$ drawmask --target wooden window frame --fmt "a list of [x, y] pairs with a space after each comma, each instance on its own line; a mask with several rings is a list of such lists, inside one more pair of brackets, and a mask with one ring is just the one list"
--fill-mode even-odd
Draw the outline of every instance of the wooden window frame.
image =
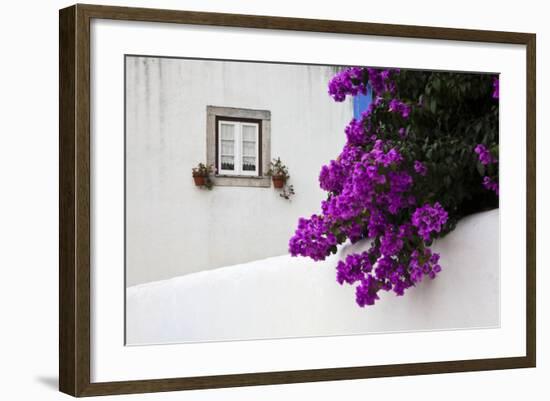
[[[215, 143], [216, 147], [215, 151], [216, 171], [216, 177], [262, 177], [262, 120], [256, 119], [232, 117], [216, 116], [215, 121]], [[242, 129], [239, 133], [235, 132], [235, 171], [231, 172], [227, 170], [225, 171], [221, 168], [220, 149], [220, 124], [224, 122], [224, 121], [238, 123], [239, 125], [246, 124], [253, 124], [257, 126], [256, 149], [256, 155], [257, 161], [255, 171], [252, 172], [242, 171], [242, 165], [243, 158], [242, 145], [243, 140], [242, 135]]]

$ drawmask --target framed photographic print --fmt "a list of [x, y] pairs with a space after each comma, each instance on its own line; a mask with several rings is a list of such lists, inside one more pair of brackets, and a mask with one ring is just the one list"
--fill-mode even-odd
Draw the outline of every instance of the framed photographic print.
[[84, 396], [533, 367], [536, 361], [535, 266], [535, 34], [86, 5], [76, 5], [60, 11], [60, 390], [74, 396]]

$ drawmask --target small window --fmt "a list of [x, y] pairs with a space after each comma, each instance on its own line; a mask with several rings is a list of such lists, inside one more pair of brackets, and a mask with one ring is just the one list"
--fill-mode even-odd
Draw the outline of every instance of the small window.
[[206, 126], [206, 156], [207, 164], [214, 165], [217, 173], [211, 178], [214, 186], [258, 187], [269, 188], [272, 180], [264, 173], [268, 171], [271, 155], [271, 114], [270, 110], [248, 109], [207, 105], [206, 110], [207, 117]]
[[217, 138], [217, 175], [224, 175], [247, 176], [260, 176], [260, 160], [259, 149], [261, 148], [260, 141], [260, 127], [261, 121], [254, 121], [250, 120], [244, 121], [234, 120], [230, 120], [219, 118], [217, 124], [218, 133]]

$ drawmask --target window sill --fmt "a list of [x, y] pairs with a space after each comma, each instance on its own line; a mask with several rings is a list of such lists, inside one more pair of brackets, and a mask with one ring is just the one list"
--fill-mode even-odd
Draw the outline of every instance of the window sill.
[[271, 185], [271, 178], [268, 176], [249, 176], [227, 175], [216, 175], [212, 177], [212, 181], [214, 186], [223, 186], [246, 187], [258, 187], [269, 188]]

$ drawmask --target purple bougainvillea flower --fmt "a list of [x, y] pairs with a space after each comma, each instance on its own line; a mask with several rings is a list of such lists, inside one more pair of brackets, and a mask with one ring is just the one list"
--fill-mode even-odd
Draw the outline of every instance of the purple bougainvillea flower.
[[365, 94], [367, 93], [367, 87], [363, 79], [363, 69], [359, 67], [353, 67], [344, 70], [331, 79], [329, 83], [329, 94], [334, 100], [339, 102], [344, 101], [347, 95], [351, 95], [354, 96], [360, 93]]
[[289, 251], [292, 256], [302, 255], [311, 257], [314, 260], [324, 260], [329, 253], [331, 248], [337, 244], [337, 240], [334, 234], [328, 228], [327, 222], [322, 216], [312, 215], [310, 219], [300, 218], [298, 224], [298, 228], [295, 234], [291, 239], [289, 243]]
[[487, 189], [495, 192], [497, 194], [495, 195], [499, 195], [499, 183], [492, 178], [488, 176], [484, 176], [483, 179], [483, 186]]
[[475, 153], [479, 154], [478, 155], [479, 160], [483, 165], [487, 165], [496, 162], [496, 161], [493, 157], [488, 149], [482, 144], [478, 144], [474, 149]]
[[410, 114], [411, 110], [411, 107], [407, 104], [397, 99], [393, 99], [389, 102], [388, 109], [391, 112], [399, 113], [403, 118], [408, 118]]
[[354, 117], [345, 129], [345, 133], [347, 138], [347, 143], [354, 145], [362, 145], [368, 142], [368, 137], [366, 134], [364, 127], [364, 123], [362, 119], [358, 120], [357, 121]]
[[[498, 161], [483, 144], [478, 144], [474, 150], [478, 155], [479, 160], [483, 165], [487, 165], [491, 164], [498, 163]], [[494, 192], [499, 196], [499, 183], [492, 178], [488, 176], [484, 176], [482, 183], [485, 188]]]
[[375, 301], [379, 299], [378, 292], [380, 288], [380, 284], [372, 275], [368, 275], [367, 277], [362, 279], [360, 285], [356, 289], [356, 300], [357, 304], [361, 307], [368, 305], [374, 305]]
[[343, 165], [339, 162], [332, 160], [328, 166], [326, 165], [322, 167], [320, 172], [319, 179], [320, 187], [326, 191], [331, 192], [337, 194], [341, 192], [347, 176], [346, 170]]
[[433, 206], [428, 204], [416, 209], [412, 216], [411, 222], [418, 230], [418, 234], [426, 241], [431, 241], [431, 234], [435, 232], [439, 233], [444, 224], [447, 222], [448, 214], [442, 206], [437, 201]]
[[[404, 127], [390, 133], [378, 119], [392, 113], [391, 120], [412, 119], [411, 113], [422, 107], [422, 100], [400, 99], [395, 80], [400, 70], [352, 67], [342, 70], [329, 81], [328, 92], [335, 101], [342, 102], [348, 97], [372, 91], [372, 102], [359, 118], [352, 119], [345, 129], [346, 143], [337, 158], [321, 168], [319, 175], [319, 186], [329, 194], [321, 204], [321, 212], [299, 220], [297, 228], [288, 245], [291, 256], [306, 256], [318, 261], [337, 251], [338, 245], [348, 241], [352, 243], [368, 237], [372, 240], [367, 251], [348, 255], [336, 265], [336, 282], [356, 286], [356, 303], [361, 307], [375, 304], [381, 291], [392, 291], [399, 297], [426, 277], [433, 279], [442, 271], [439, 254], [432, 252], [429, 246], [434, 239], [446, 230], [450, 215], [439, 202], [433, 203], [431, 195], [414, 190], [415, 179], [420, 186], [427, 180], [420, 178], [428, 175], [428, 166], [413, 155], [400, 151], [399, 141], [405, 141], [410, 134], [413, 141], [416, 136]], [[497, 158], [481, 143], [473, 148], [483, 166], [498, 163]], [[498, 176], [494, 177], [483, 176], [482, 186], [498, 194]], [[493, 92], [486, 95], [499, 99], [499, 82], [496, 76], [493, 81]]]
[[414, 162], [414, 168], [415, 172], [422, 176], [425, 176], [427, 173], [427, 168], [424, 163], [421, 162], [417, 160], [417, 161]]
[[364, 252], [360, 254], [354, 254], [348, 255], [344, 261], [339, 261], [337, 268], [337, 281], [341, 284], [345, 283], [352, 284], [364, 278], [365, 273], [369, 273], [372, 269], [372, 265], [370, 261], [368, 252]]

